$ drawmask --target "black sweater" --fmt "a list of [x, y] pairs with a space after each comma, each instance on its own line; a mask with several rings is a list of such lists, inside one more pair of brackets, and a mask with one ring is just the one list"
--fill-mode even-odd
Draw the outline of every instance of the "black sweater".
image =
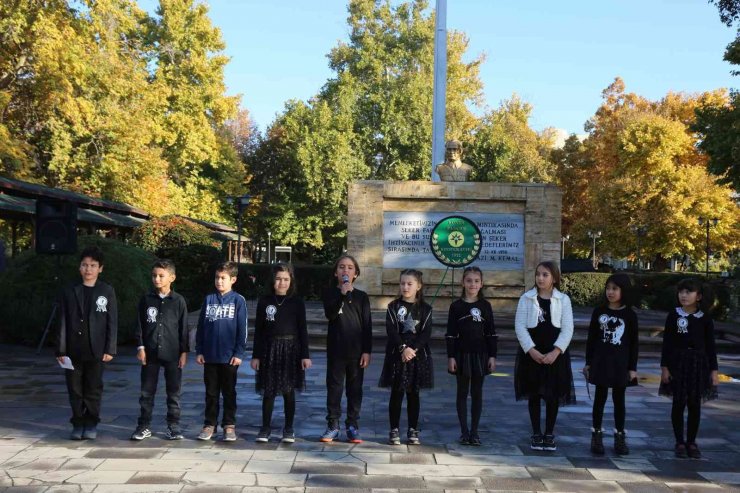
[[372, 353], [372, 324], [369, 298], [365, 292], [356, 288], [346, 295], [342, 295], [340, 289], [335, 286], [326, 290], [322, 296], [325, 315], [328, 321], [327, 356], [335, 358], [359, 358], [362, 353]]
[[487, 352], [489, 357], [497, 357], [497, 336], [495, 331], [493, 313], [490, 303], [483, 298], [473, 303], [469, 303], [460, 298], [452, 303], [449, 309], [446, 337], [448, 358], [455, 357], [458, 352], [469, 353], [476, 353]]
[[687, 314], [680, 306], [673, 311], [669, 313], [666, 320], [662, 347], [661, 366], [671, 368], [677, 363], [677, 359], [683, 351], [690, 349], [696, 350], [704, 353], [708, 359], [710, 370], [718, 370], [718, 364], [715, 343], [713, 321], [710, 316], [700, 311], [693, 314]]
[[388, 338], [386, 353], [391, 354], [395, 348], [397, 352], [403, 344], [414, 349], [422, 348], [428, 345], [432, 332], [432, 307], [426, 303], [418, 304], [405, 302], [399, 298], [389, 303], [386, 315], [386, 330]]
[[638, 356], [638, 320], [634, 311], [630, 308], [626, 307], [616, 310], [605, 307], [598, 307], [593, 312], [590, 323], [586, 348], [586, 365], [591, 366], [595, 358], [616, 358], [631, 371], [636, 371]]
[[289, 296], [291, 297], [268, 295], [260, 298], [257, 305], [255, 319], [255, 329], [253, 353], [252, 357], [258, 359], [264, 359], [269, 340], [277, 336], [292, 336], [296, 338], [301, 359], [309, 359], [308, 335], [307, 331], [306, 312], [304, 301], [299, 297]]

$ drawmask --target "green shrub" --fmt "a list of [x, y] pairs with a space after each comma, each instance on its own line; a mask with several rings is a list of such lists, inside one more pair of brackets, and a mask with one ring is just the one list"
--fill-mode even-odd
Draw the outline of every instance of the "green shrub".
[[[79, 283], [79, 254], [54, 256], [46, 255], [37, 255], [32, 251], [26, 251], [19, 255], [0, 276], [0, 333], [0, 339], [5, 342], [36, 344], [39, 340], [52, 310], [53, 303], [58, 297], [62, 286]], [[116, 291], [119, 311], [119, 342], [124, 343], [132, 340], [136, 314], [136, 305], [141, 295], [151, 287], [150, 270], [154, 258], [152, 254], [119, 241], [92, 236], [81, 236], [78, 241], [80, 251], [88, 246], [97, 245], [105, 254], [104, 267], [100, 279], [112, 285]], [[46, 341], [54, 341], [53, 329]]]
[[[320, 300], [324, 289], [331, 284], [332, 265], [300, 265], [294, 266], [298, 295], [308, 300]], [[236, 291], [249, 299], [258, 297], [270, 292], [270, 264], [245, 264], [240, 267], [239, 279], [235, 287]], [[255, 278], [253, 283], [250, 277]]]
[[212, 238], [210, 230], [204, 226], [179, 216], [164, 216], [151, 219], [134, 231], [133, 244], [143, 249], [160, 255], [164, 251], [191, 245], [198, 245], [219, 246]]
[[217, 249], [211, 246], [194, 244], [181, 247], [164, 249], [159, 252], [161, 258], [168, 258], [175, 263], [177, 275], [176, 280], [173, 284], [174, 290], [185, 297], [189, 312], [199, 309], [206, 294], [214, 290], [214, 266], [223, 260], [221, 252]]
[[[631, 273], [630, 276], [635, 287], [635, 293], [638, 301], [637, 306], [641, 308], [664, 311], [671, 311], [676, 305], [676, 285], [682, 279], [688, 277], [686, 273]], [[563, 274], [561, 282], [561, 289], [570, 296], [574, 305], [583, 306], [594, 306], [598, 304], [604, 289], [606, 280], [610, 274], [606, 273], [582, 273]], [[733, 299], [732, 294], [733, 285], [728, 281], [720, 279], [712, 279], [707, 284], [714, 294], [716, 299], [712, 312], [713, 317], [720, 319], [725, 319], [732, 308]]]

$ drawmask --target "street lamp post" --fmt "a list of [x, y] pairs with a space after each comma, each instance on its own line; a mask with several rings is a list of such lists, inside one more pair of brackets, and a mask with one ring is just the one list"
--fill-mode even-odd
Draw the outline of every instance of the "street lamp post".
[[267, 232], [268, 236], [268, 240], [267, 259], [267, 263], [270, 264], [271, 262], [271, 232], [269, 231]]
[[565, 243], [570, 240], [570, 235], [566, 235], [561, 237], [561, 241], [562, 245], [561, 250], [561, 260], [564, 259], [565, 251]]
[[237, 231], [238, 235], [237, 246], [237, 264], [241, 265], [241, 257], [242, 247], [241, 242], [242, 220], [243, 213], [249, 203], [250, 195], [246, 194], [238, 197], [230, 196], [226, 198], [227, 203], [231, 205], [236, 205], [237, 211]]
[[635, 234], [637, 238], [637, 250], [636, 254], [637, 258], [637, 269], [641, 271], [641, 238], [646, 235], [647, 230], [647, 226], [632, 226], [631, 229]]
[[706, 264], [705, 275], [708, 276], [709, 274], [709, 265], [710, 243], [710, 225], [716, 227], [719, 221], [717, 217], [709, 219], [711, 218], [698, 217], [698, 223], [700, 226], [705, 225], [706, 227], [706, 244], [705, 248], [706, 258]]
[[600, 231], [592, 232], [594, 231], [588, 231], [588, 235], [592, 240], [592, 262], [595, 270], [598, 268], [598, 264], [596, 254], [596, 239], [602, 237], [602, 232]]

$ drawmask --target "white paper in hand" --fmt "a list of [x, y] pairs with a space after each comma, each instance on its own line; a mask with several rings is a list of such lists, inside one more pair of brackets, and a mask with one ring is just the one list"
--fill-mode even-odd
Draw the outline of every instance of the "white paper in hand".
[[58, 359], [59, 366], [63, 369], [74, 370], [74, 367], [71, 360], [68, 356], [64, 356], [61, 362]]

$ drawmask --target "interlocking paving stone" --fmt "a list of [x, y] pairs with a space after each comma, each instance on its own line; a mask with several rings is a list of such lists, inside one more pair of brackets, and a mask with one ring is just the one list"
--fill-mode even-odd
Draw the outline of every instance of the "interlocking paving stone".
[[[160, 391], [155, 406], [155, 437], [137, 443], [128, 440], [138, 415], [139, 374], [132, 350], [126, 347], [108, 367], [99, 440], [69, 442], [68, 405], [62, 376], [54, 367], [50, 353], [41, 359], [25, 348], [5, 347], [10, 357], [0, 362], [0, 382], [15, 382], [0, 407], [0, 491], [5, 488], [50, 492], [177, 491], [263, 493], [349, 493], [353, 491], [386, 493], [516, 491], [598, 491], [658, 492], [673, 491], [731, 491], [738, 488], [740, 393], [738, 384], [722, 384], [720, 391], [723, 399], [703, 406], [699, 441], [704, 460], [681, 460], [674, 458], [669, 400], [655, 396], [657, 387], [647, 384], [630, 390], [627, 397], [630, 456], [614, 456], [609, 437], [605, 457], [590, 455], [590, 406], [583, 382], [576, 377], [579, 405], [562, 408], [556, 430], [559, 448], [556, 452], [530, 451], [526, 404], [513, 401], [510, 355], [501, 355], [500, 370], [510, 376], [487, 378], [484, 393], [484, 410], [480, 428], [483, 447], [466, 447], [456, 443], [459, 434], [454, 399], [455, 380], [438, 367], [437, 388], [422, 394], [421, 422], [423, 446], [386, 445], [388, 424], [387, 391], [375, 388], [381, 365], [376, 357], [366, 372], [361, 428], [365, 443], [353, 444], [341, 441], [325, 445], [317, 440], [325, 427], [324, 354], [313, 349], [314, 366], [307, 377], [309, 390], [298, 396], [297, 443], [284, 445], [275, 439], [264, 445], [253, 441], [260, 424], [260, 397], [253, 392], [254, 373], [244, 365], [240, 370], [238, 396], [238, 442], [194, 441], [203, 420], [202, 369], [194, 365], [185, 367], [182, 422], [186, 440], [172, 442], [164, 439], [165, 395]], [[657, 358], [641, 355], [639, 372], [657, 381]], [[719, 359], [722, 372], [740, 375], [740, 361]], [[274, 415], [274, 435], [279, 436], [283, 421], [280, 399]], [[604, 415], [607, 425], [613, 420], [610, 402]], [[574, 369], [583, 365], [578, 355], [574, 355]]]

